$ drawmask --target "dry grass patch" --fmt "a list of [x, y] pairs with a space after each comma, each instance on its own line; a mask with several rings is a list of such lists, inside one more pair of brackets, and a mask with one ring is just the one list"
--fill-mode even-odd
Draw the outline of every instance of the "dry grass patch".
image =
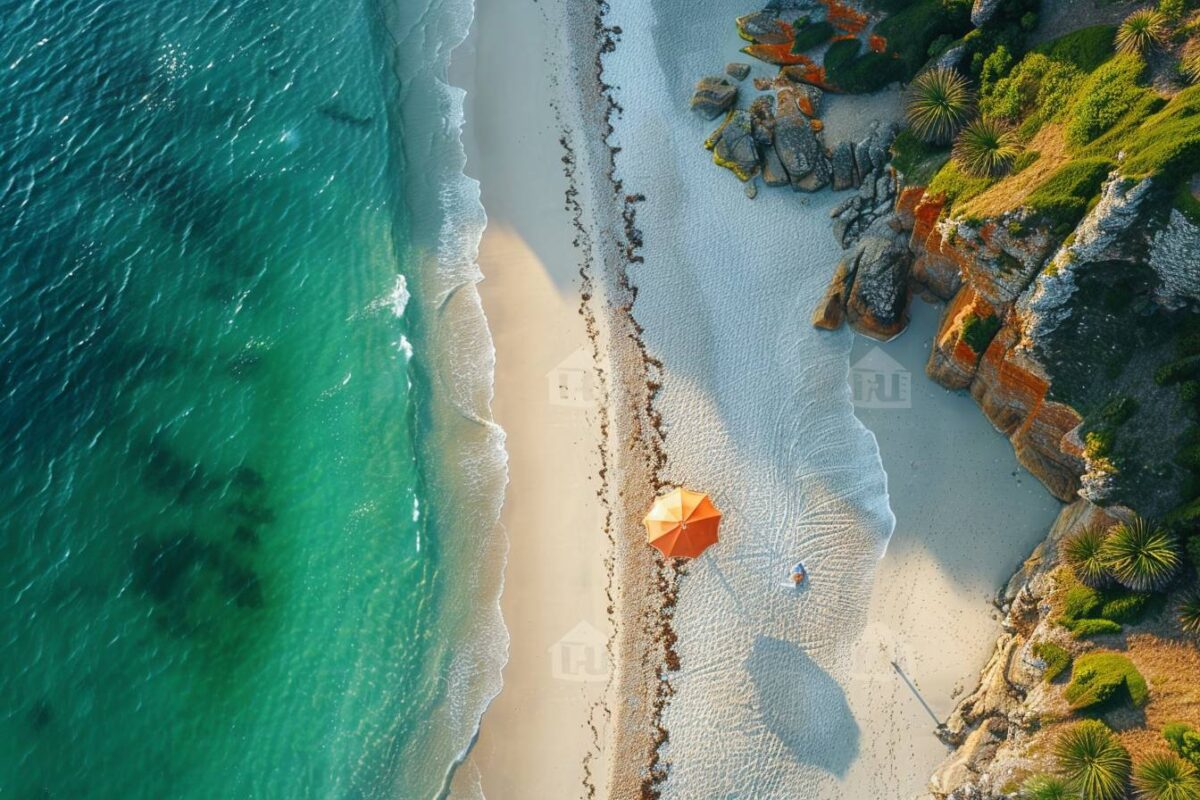
[[969, 218], [993, 217], [1018, 208], [1024, 204], [1030, 194], [1049, 179], [1057, 170], [1073, 158], [1068, 152], [1062, 125], [1048, 124], [1042, 127], [1026, 145], [1026, 152], [1035, 152], [1039, 155], [1034, 162], [1019, 172], [1005, 178], [968, 201], [957, 211]]

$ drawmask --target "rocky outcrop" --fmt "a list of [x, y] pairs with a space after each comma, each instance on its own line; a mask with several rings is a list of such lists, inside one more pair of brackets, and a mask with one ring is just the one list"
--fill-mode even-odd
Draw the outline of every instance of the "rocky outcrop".
[[745, 40], [761, 44], [783, 44], [791, 41], [791, 35], [789, 30], [780, 25], [780, 20], [777, 14], [765, 9], [736, 18], [736, 25], [740, 36]]
[[725, 76], [707, 76], [698, 80], [690, 102], [691, 109], [706, 119], [714, 119], [732, 107], [736, 100], [738, 92], [737, 86]]
[[1085, 528], [1110, 525], [1116, 520], [1102, 509], [1084, 500], [1077, 500], [1062, 510], [1047, 537], [1014, 575], [997, 600], [1005, 614], [1003, 632], [975, 690], [962, 699], [936, 734], [956, 749], [931, 778], [930, 789], [934, 797], [955, 800], [1010, 797], [1003, 791], [1031, 772], [1040, 770], [1045, 753], [1031, 752], [1026, 746], [1038, 731], [1044, 714], [1060, 712], [1056, 704], [1063, 702], [1050, 691], [1043, 679], [1044, 665], [1031, 650], [1033, 642], [1047, 639], [1070, 649], [1079, 647], [1049, 617], [1047, 600], [1055, 587], [1054, 572], [1058, 565], [1061, 542]]
[[741, 181], [747, 181], [759, 171], [759, 148], [754, 138], [751, 117], [747, 111], [741, 110], [731, 111], [721, 126], [711, 135], [705, 144], [713, 153], [714, 163], [731, 170]]
[[832, 184], [835, 189], [859, 187], [859, 192], [841, 203], [832, 211], [834, 235], [843, 248], [848, 248], [878, 219], [891, 215], [896, 202], [897, 180], [895, 173], [888, 165], [888, 150], [897, 133], [894, 125], [882, 126], [875, 124], [865, 139], [857, 143], [844, 142], [835, 147], [831, 158]]
[[1151, 180], [1135, 181], [1113, 176], [1103, 187], [1099, 201], [1074, 231], [1072, 238], [1056, 252], [1053, 259], [1019, 300], [1017, 310], [1022, 319], [1022, 347], [1027, 350], [1048, 339], [1048, 334], [1069, 318], [1076, 287], [1076, 277], [1081, 271], [1118, 261], [1131, 262], [1142, 259], [1147, 244], [1140, 230], [1152, 186]]
[[906, 232], [891, 218], [882, 218], [873, 224], [841, 262], [826, 296], [826, 303], [814, 315], [814, 325], [818, 319], [840, 322], [840, 313], [828, 307], [841, 297], [844, 301], [846, 318], [855, 330], [873, 338], [888, 339], [898, 335], [908, 324], [908, 267], [912, 260], [912, 254], [908, 249]]
[[750, 75], [751, 65], [743, 62], [731, 62], [725, 65], [725, 73], [736, 80], [741, 81]]
[[1151, 244], [1149, 262], [1157, 277], [1159, 284], [1155, 291], [1155, 299], [1162, 305], [1169, 308], [1181, 307], [1185, 302], [1200, 300], [1200, 270], [1196, 266], [1197, 255], [1200, 251], [1200, 227], [1194, 224], [1177, 209], [1172, 209], [1167, 225], [1156, 233]]
[[977, 28], [981, 27], [991, 20], [1001, 5], [1001, 0], [974, 0], [970, 14], [970, 20], [972, 25]]

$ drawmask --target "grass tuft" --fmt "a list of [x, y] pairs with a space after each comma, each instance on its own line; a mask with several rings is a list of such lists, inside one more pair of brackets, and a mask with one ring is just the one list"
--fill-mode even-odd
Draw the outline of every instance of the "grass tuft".
[[974, 97], [964, 77], [955, 70], [943, 67], [936, 67], [920, 74], [910, 85], [905, 97], [905, 116], [914, 133], [924, 141], [937, 144], [948, 144], [968, 120], [974, 105]]

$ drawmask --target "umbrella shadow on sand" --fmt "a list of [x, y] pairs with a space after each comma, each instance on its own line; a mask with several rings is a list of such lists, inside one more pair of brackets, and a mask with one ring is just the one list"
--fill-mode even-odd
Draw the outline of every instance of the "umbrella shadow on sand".
[[830, 675], [822, 669], [797, 646], [787, 641], [760, 635], [756, 639], [746, 663], [766, 729], [778, 737], [797, 761], [823, 769], [839, 777], [843, 777], [859, 752], [859, 730], [842, 689]]

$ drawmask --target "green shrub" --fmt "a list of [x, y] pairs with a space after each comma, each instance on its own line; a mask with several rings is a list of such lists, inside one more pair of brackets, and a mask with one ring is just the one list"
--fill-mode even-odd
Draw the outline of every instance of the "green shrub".
[[1068, 63], [1085, 72], [1091, 72], [1113, 55], [1116, 26], [1106, 25], [1096, 25], [1074, 31], [1040, 46], [1034, 51], [1057, 61]]
[[1071, 632], [1074, 638], [1081, 639], [1096, 636], [1119, 633], [1122, 629], [1121, 624], [1111, 620], [1096, 618], [1086, 618], [1074, 620], [1065, 620], [1061, 623]]
[[940, 194], [945, 196], [947, 208], [957, 202], [964, 202], [984, 191], [996, 181], [992, 178], [971, 176], [964, 173], [952, 159], [945, 163], [930, 182], [928, 188], [930, 195], [935, 196]]
[[1070, 666], [1072, 659], [1071, 654], [1064, 648], [1052, 642], [1042, 640], [1035, 643], [1032, 648], [1033, 655], [1044, 661], [1046, 665], [1043, 675], [1044, 682], [1051, 682]]
[[1179, 722], [1166, 725], [1162, 731], [1162, 735], [1173, 751], [1196, 766], [1200, 768], [1200, 733], [1188, 724]]
[[1135, 414], [1138, 408], [1137, 400], [1130, 396], [1122, 395], [1111, 398], [1097, 413], [1095, 418], [1102, 423], [1109, 426], [1118, 427], [1123, 424]]
[[1125, 624], [1135, 624], [1141, 620], [1149, 604], [1151, 597], [1150, 593], [1131, 592], [1116, 590], [1105, 593], [1105, 598], [1099, 610], [1098, 615], [1102, 619]]
[[823, 63], [826, 79], [832, 85], [848, 93], [871, 93], [897, 80], [894, 61], [892, 57], [883, 53], [869, 51], [860, 55], [861, 44], [858, 39], [842, 39], [832, 43], [826, 52]]
[[948, 152], [943, 148], [931, 145], [921, 140], [909, 130], [905, 129], [897, 135], [891, 147], [892, 165], [904, 177], [908, 185], [927, 185], [937, 171], [948, 157]]
[[991, 314], [981, 317], [970, 311], [964, 320], [961, 338], [975, 353], [982, 354], [1001, 327], [1001, 322], [998, 316]]
[[905, 80], [911, 79], [924, 64], [928, 56], [932, 43], [944, 36], [949, 36], [956, 39], [971, 30], [970, 15], [971, 2], [944, 2], [940, 0], [916, 0], [882, 20], [875, 28], [874, 32], [888, 40], [887, 52], [896, 59], [893, 69], [898, 68], [900, 79]]
[[1076, 584], [1068, 589], [1064, 595], [1064, 606], [1063, 617], [1067, 620], [1076, 620], [1089, 617], [1099, 608], [1103, 601], [1100, 592], [1090, 586], [1082, 584]]
[[980, 91], [982, 95], [999, 80], [1009, 73], [1014, 63], [1014, 59], [1007, 47], [1000, 45], [983, 61], [980, 74]]
[[1067, 163], [1054, 173], [1027, 198], [1027, 204], [1032, 210], [1046, 218], [1056, 229], [1073, 228], [1082, 218], [1114, 165], [1110, 160], [1103, 158], [1084, 158]]
[[1053, 60], [1042, 54], [1032, 53], [1025, 56], [1006, 76], [999, 79], [981, 94], [980, 110], [985, 115], [1016, 122], [1030, 118], [1034, 124], [1022, 127], [1022, 134], [1030, 134], [1044, 121], [1052, 118], [1065, 109], [1083, 77], [1078, 69], [1067, 63]]
[[1103, 547], [1102, 557], [1109, 571], [1121, 585], [1138, 592], [1162, 591], [1176, 575], [1181, 564], [1181, 554], [1177, 538], [1165, 528], [1138, 517], [1131, 522], [1118, 524], [1111, 529]]
[[1153, 93], [1140, 85], [1139, 81], [1145, 69], [1145, 62], [1137, 55], [1122, 55], [1112, 59], [1094, 71], [1086, 82], [1080, 87], [1068, 118], [1066, 133], [1068, 143], [1080, 147], [1094, 140], [1111, 128], [1137, 105], [1137, 101]]
[[1200, 86], [1193, 86], [1186, 89], [1164, 104], [1162, 99], [1151, 93], [1150, 97], [1157, 107], [1118, 145], [1130, 155], [1122, 167], [1122, 174], [1137, 178], [1164, 174], [1170, 176], [1189, 176], [1200, 169]]
[[1200, 355], [1192, 355], [1164, 365], [1156, 370], [1154, 376], [1155, 383], [1160, 386], [1169, 386], [1190, 379], [1200, 377]]
[[835, 28], [827, 21], [811, 22], [806, 17], [801, 20], [797, 20], [796, 26], [795, 37], [793, 41], [792, 52], [798, 54], [812, 49], [832, 39], [836, 32]]
[[1053, 749], [1059, 768], [1074, 796], [1088, 800], [1116, 800], [1123, 797], [1131, 768], [1131, 760], [1127, 750], [1120, 744], [1107, 726], [1096, 720], [1085, 720], [1075, 725], [1059, 736]]
[[1173, 24], [1181, 20], [1187, 9], [1187, 4], [1186, 0], [1159, 0], [1157, 9], [1169, 23]]
[[1115, 434], [1110, 428], [1106, 427], [1087, 432], [1084, 438], [1084, 450], [1086, 457], [1093, 460], [1105, 457], [1111, 452], [1115, 439]]
[[1148, 687], [1144, 679], [1130, 660], [1120, 653], [1104, 652], [1093, 652], [1081, 656], [1075, 660], [1071, 681], [1063, 693], [1072, 710], [1091, 709], [1111, 703], [1130, 702], [1134, 707], [1141, 708], [1147, 702], [1149, 694]]
[[1200, 800], [1200, 781], [1193, 766], [1174, 755], [1157, 754], [1150, 757], [1140, 764], [1135, 771], [1133, 778], [1134, 789], [1139, 800]]
[[1024, 800], [1076, 800], [1080, 796], [1073, 791], [1066, 780], [1057, 776], [1049, 775], [1036, 775], [1026, 781], [1018, 796]]

